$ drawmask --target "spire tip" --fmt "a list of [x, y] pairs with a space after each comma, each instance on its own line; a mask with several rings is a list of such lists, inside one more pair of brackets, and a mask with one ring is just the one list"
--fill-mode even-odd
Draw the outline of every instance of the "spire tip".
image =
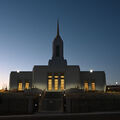
[[59, 36], [59, 18], [57, 21], [57, 36]]

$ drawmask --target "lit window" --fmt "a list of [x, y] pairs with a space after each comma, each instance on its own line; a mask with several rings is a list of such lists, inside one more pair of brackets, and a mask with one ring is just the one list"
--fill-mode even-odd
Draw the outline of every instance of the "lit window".
[[21, 91], [22, 89], [22, 83], [18, 83], [18, 91]]
[[92, 91], [95, 91], [96, 87], [95, 89], [95, 83], [91, 83], [91, 87]]
[[61, 79], [61, 90], [64, 90], [64, 79]]
[[58, 90], [58, 79], [55, 79], [54, 82], [54, 89], [57, 90]]
[[64, 76], [59, 76], [62, 78], [64, 78]]
[[58, 78], [60, 76], [54, 76], [54, 78]]
[[52, 78], [52, 76], [48, 76], [48, 78]]
[[25, 85], [25, 89], [29, 89], [29, 83], [26, 83]]
[[85, 83], [84, 84], [84, 90], [87, 91], [88, 91], [89, 87], [87, 82]]
[[52, 89], [52, 79], [48, 79], [48, 90], [51, 91]]

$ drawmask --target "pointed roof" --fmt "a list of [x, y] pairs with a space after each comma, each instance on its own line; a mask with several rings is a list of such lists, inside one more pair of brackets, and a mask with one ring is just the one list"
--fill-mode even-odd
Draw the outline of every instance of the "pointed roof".
[[62, 41], [62, 39], [59, 33], [59, 18], [57, 21], [57, 34], [53, 42], [58, 41], [58, 40]]
[[57, 36], [59, 36], [59, 20], [57, 20]]

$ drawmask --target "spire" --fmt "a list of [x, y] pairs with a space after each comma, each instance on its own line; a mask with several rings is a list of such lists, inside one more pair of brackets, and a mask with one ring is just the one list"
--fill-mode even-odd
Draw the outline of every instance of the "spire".
[[57, 20], [57, 36], [59, 36], [59, 20]]

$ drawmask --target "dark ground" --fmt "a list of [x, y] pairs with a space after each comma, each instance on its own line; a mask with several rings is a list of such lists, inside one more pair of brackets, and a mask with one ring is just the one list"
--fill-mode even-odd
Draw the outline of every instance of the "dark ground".
[[70, 114], [66, 113], [68, 114], [62, 113], [64, 114], [60, 113], [50, 113], [52, 114], [48, 113], [50, 114], [46, 113], [39, 113], [31, 115], [16, 115], [4, 116], [0, 116], [0, 120], [120, 120], [120, 112], [98, 112], [96, 113], [72, 113]]

